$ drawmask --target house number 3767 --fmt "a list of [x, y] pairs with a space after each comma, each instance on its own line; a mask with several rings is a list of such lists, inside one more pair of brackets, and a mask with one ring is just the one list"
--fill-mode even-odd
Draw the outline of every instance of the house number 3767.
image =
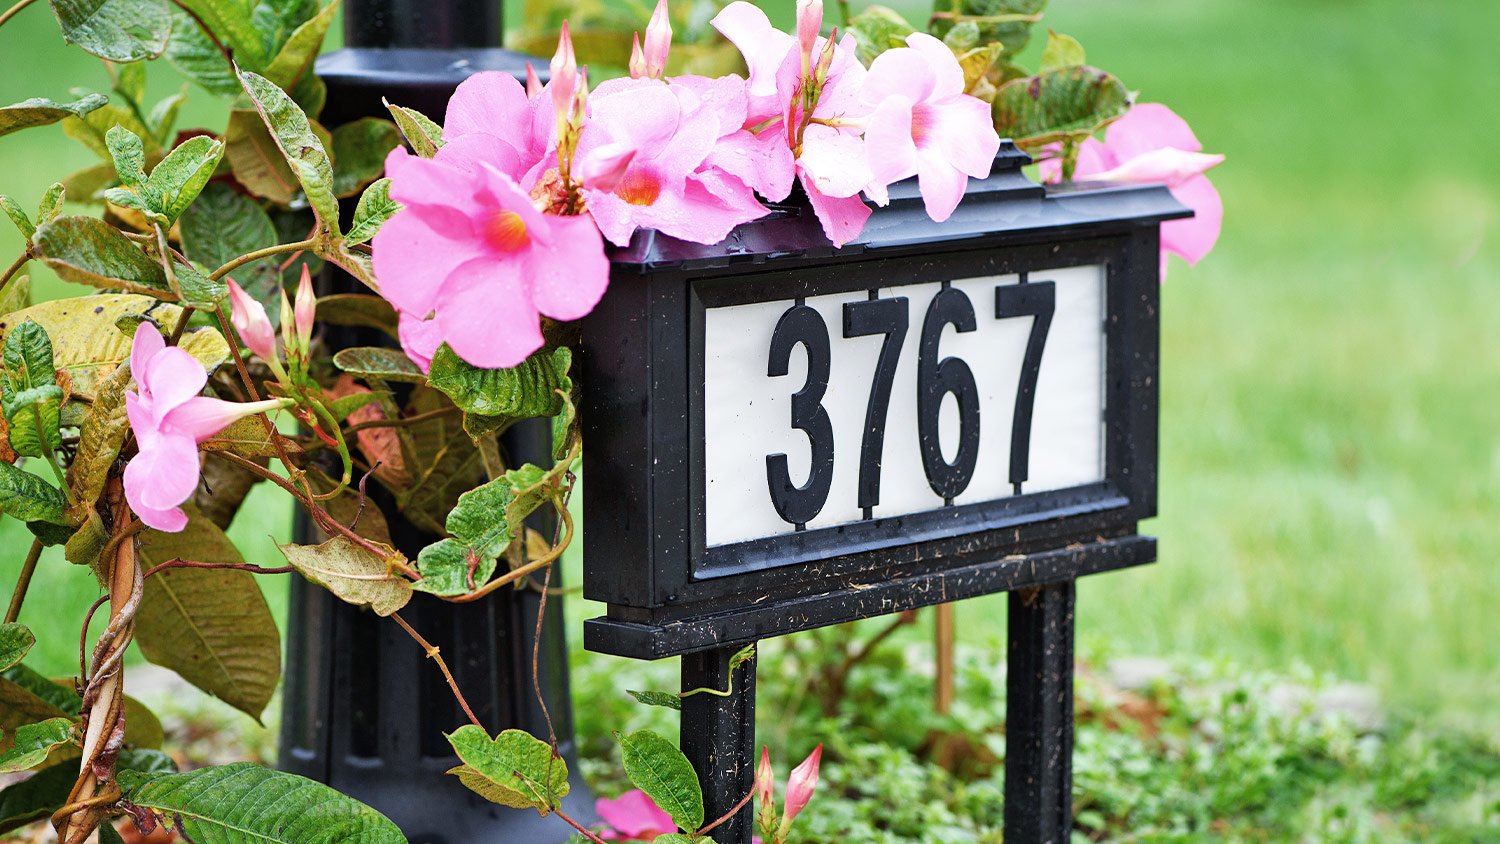
[[[903, 400], [915, 400], [921, 462], [930, 488], [949, 504], [967, 488], [976, 471], [980, 434], [980, 393], [970, 366], [962, 358], [940, 355], [940, 340], [948, 325], [962, 333], [975, 331], [979, 320], [974, 304], [964, 291], [946, 285], [931, 301], [922, 320], [917, 348], [917, 394]], [[791, 397], [791, 425], [809, 438], [812, 460], [806, 481], [800, 487], [792, 480], [785, 452], [766, 455], [767, 482], [774, 507], [783, 520], [800, 526], [814, 519], [827, 503], [834, 474], [835, 437], [824, 402], [831, 372], [831, 343], [828, 325], [817, 310], [799, 301], [782, 314], [771, 338], [767, 370], [768, 377], [788, 376], [792, 351], [798, 344], [804, 346], [807, 362], [806, 382]], [[901, 353], [910, 327], [910, 300], [904, 296], [844, 303], [842, 338], [884, 335], [871, 383], [859, 452], [858, 502], [867, 517], [880, 500], [881, 466], [887, 415]], [[1010, 482], [1018, 488], [1027, 478], [1032, 414], [1043, 353], [1056, 304], [1055, 282], [1042, 281], [995, 286], [994, 319], [1033, 318], [1022, 362], [1011, 430]], [[939, 430], [940, 411], [947, 395], [954, 397], [959, 419], [959, 444], [952, 462], [945, 458]]]

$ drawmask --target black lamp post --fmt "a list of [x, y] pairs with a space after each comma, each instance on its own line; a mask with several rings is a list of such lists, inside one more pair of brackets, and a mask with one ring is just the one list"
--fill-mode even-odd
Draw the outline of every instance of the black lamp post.
[[[291, 601], [280, 767], [329, 784], [379, 809], [393, 819], [413, 844], [546, 844], [567, 840], [570, 830], [557, 820], [487, 803], [444, 772], [458, 763], [443, 735], [467, 722], [442, 677], [416, 644], [397, 626], [299, 581], [294, 584]], [[323, 122], [331, 127], [366, 116], [387, 116], [381, 97], [441, 119], [452, 91], [465, 77], [484, 69], [524, 76], [527, 57], [500, 49], [502, 4], [493, 0], [349, 0], [345, 4], [345, 48], [320, 58], [317, 69], [329, 87]], [[536, 685], [532, 681], [532, 654], [536, 639], [539, 596], [533, 591], [504, 590], [474, 604], [449, 604], [419, 593], [401, 616], [440, 649], [477, 716], [491, 730], [518, 728], [547, 737], [548, 717], [571, 770], [576, 772], [562, 603], [552, 597], [543, 622]], [[543, 462], [550, 450], [550, 432], [545, 424], [516, 426], [501, 443], [514, 462]], [[385, 511], [396, 547], [411, 557], [436, 538], [410, 525], [389, 505]], [[575, 774], [567, 811], [585, 821], [592, 820], [592, 800]], [[332, 346], [375, 345], [381, 341], [356, 329], [339, 329], [325, 337]], [[356, 283], [334, 270], [324, 282], [331, 288], [353, 290]], [[539, 520], [532, 526], [550, 535], [550, 525]]]

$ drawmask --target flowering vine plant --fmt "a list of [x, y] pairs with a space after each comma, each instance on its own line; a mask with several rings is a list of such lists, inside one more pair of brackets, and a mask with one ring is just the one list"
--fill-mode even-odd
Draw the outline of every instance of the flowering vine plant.
[[[475, 717], [439, 652], [399, 614], [417, 591], [460, 604], [506, 589], [540, 587], [576, 532], [568, 506], [581, 449], [571, 343], [610, 283], [609, 245], [626, 246], [642, 231], [710, 245], [783, 203], [806, 203], [835, 247], [854, 241], [895, 182], [914, 178], [930, 217], [945, 221], [1009, 136], [1041, 157], [1046, 179], [1158, 180], [1209, 212], [1163, 238], [1164, 246], [1196, 261], [1218, 233], [1217, 196], [1202, 173], [1221, 159], [1203, 154], [1187, 125], [1160, 106], [1138, 106], [1114, 77], [1086, 66], [1078, 42], [1053, 34], [1036, 75], [1013, 64], [1045, 0], [943, 0], [924, 33], [879, 6], [829, 26], [820, 0], [798, 2], [793, 32], [780, 31], [750, 2], [713, 3], [707, 26], [724, 40], [691, 31], [686, 60], [673, 50], [674, 11], [662, 0], [621, 64], [628, 74], [594, 83], [563, 20], [546, 82], [481, 72], [458, 86], [441, 124], [407, 107], [326, 130], [317, 120], [327, 93], [310, 68], [338, 5], [309, 0], [48, 0], [66, 39], [104, 60], [110, 90], [62, 102], [39, 98], [0, 108], [0, 135], [54, 123], [99, 155], [99, 163], [52, 186], [35, 210], [0, 195], [26, 245], [0, 275], [0, 508], [34, 535], [0, 635], [0, 774], [34, 769], [22, 800], [0, 790], [0, 832], [49, 818], [63, 844], [112, 839], [114, 818], [129, 817], [142, 832], [166, 824], [187, 840], [279, 842], [405, 840], [388, 818], [322, 785], [246, 763], [177, 773], [148, 711], [125, 695], [122, 667], [127, 646], [255, 718], [264, 710], [280, 677], [279, 635], [254, 576], [296, 573], [400, 626], [436, 663], [470, 721], [451, 732], [456, 781], [494, 802], [558, 817], [588, 840], [699, 841], [730, 816], [706, 818], [697, 775], [675, 744], [647, 730], [619, 737], [624, 769], [639, 791], [599, 806], [606, 825], [591, 829], [564, 811], [569, 776], [554, 744], [514, 729], [495, 734]], [[108, 616], [72, 681], [54, 684], [23, 662], [35, 639], [19, 620], [33, 573], [49, 545], [96, 574], [104, 594], [82, 620]], [[279, 545], [284, 560], [247, 562], [224, 533], [254, 486], [265, 482], [294, 498], [324, 541]], [[793, 772], [779, 809], [767, 757], [739, 808], [759, 796], [762, 841], [783, 844], [817, 782], [820, 749]], [[147, 61], [161, 57], [228, 108], [221, 130], [177, 129], [184, 92], [147, 103]], [[551, 419], [552, 450], [541, 464], [512, 465], [497, 438], [519, 420]], [[35, 262], [98, 293], [33, 303], [27, 266]], [[385, 519], [394, 513], [433, 536], [425, 548], [396, 548]], [[361, 286], [316, 294], [312, 277], [330, 265]], [[673, 72], [723, 59], [729, 50], [739, 73]], [[555, 513], [556, 531], [544, 536], [525, 523], [537, 511]], [[372, 338], [367, 345], [330, 344], [331, 328]], [[680, 705], [680, 695], [635, 693], [645, 703]], [[385, 488], [386, 511], [366, 499], [369, 482]], [[23, 0], [0, 15], [1, 26], [34, 1]]]

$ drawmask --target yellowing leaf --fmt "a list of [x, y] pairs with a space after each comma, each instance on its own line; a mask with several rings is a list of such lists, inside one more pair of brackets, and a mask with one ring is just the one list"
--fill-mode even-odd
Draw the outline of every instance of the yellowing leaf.
[[340, 599], [358, 606], [369, 606], [377, 615], [388, 616], [402, 608], [410, 600], [412, 593], [410, 582], [392, 571], [392, 562], [405, 562], [400, 554], [385, 544], [372, 542], [382, 553], [377, 554], [343, 536], [336, 536], [319, 545], [278, 545], [288, 562], [309, 580], [323, 586]]

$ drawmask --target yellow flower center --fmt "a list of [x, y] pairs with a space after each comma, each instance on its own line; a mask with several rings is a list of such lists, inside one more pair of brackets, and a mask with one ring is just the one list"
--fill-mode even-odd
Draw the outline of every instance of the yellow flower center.
[[482, 234], [490, 245], [502, 252], [515, 252], [529, 245], [529, 238], [525, 221], [518, 213], [509, 210], [499, 212], [490, 218]]
[[649, 206], [655, 203], [661, 192], [661, 184], [654, 175], [631, 169], [621, 180], [613, 193], [628, 203], [640, 206]]

